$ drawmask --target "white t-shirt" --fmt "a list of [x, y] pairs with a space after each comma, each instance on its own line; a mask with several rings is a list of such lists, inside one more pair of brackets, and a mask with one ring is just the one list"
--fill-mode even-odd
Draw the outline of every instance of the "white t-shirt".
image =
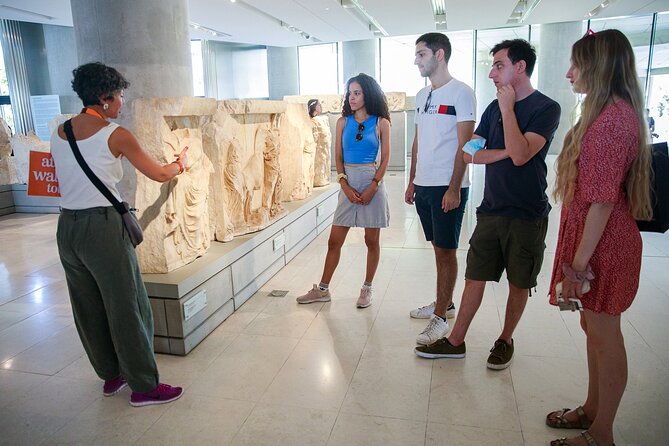
[[[415, 123], [417, 127], [417, 140], [418, 144], [416, 170], [414, 184], [422, 186], [438, 186], [449, 185], [451, 180], [458, 146], [457, 123], [467, 121], [475, 121], [476, 111], [476, 99], [475, 94], [471, 87], [456, 79], [451, 79], [448, 83], [432, 91], [430, 86], [421, 89], [416, 96], [416, 106]], [[465, 172], [461, 187], [466, 187], [470, 185], [467, 172]], [[426, 113], [425, 106], [430, 95], [429, 106]]]
[[[74, 210], [101, 207], [112, 206], [111, 202], [104, 197], [86, 175], [78, 163], [67, 140], [60, 138], [57, 128], [51, 136], [51, 153], [55, 164], [61, 196], [60, 203], [62, 208]], [[91, 169], [101, 181], [112, 193], [121, 202], [120, 195], [116, 187], [117, 183], [122, 179], [123, 173], [121, 157], [115, 158], [109, 149], [108, 142], [109, 138], [119, 125], [111, 123], [87, 139], [76, 141], [82, 156]]]

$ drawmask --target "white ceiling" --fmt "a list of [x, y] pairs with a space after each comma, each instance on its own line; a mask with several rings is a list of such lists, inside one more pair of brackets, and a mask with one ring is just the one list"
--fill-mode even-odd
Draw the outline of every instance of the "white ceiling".
[[[214, 37], [201, 31], [192, 30], [191, 37], [234, 42], [278, 46], [292, 46], [314, 43], [281, 26], [282, 22], [297, 28], [322, 42], [331, 42], [366, 39], [374, 37], [367, 25], [341, 6], [341, 0], [238, 0], [234, 3], [229, 0], [188, 0], [190, 20], [199, 24], [231, 35], [231, 37]], [[419, 34], [435, 30], [430, 0], [357, 0], [391, 36]], [[483, 29], [507, 26], [506, 22], [518, 0], [445, 0], [448, 30]], [[70, 0], [0, 0], [0, 18], [57, 25], [72, 26]], [[584, 20], [588, 12], [598, 6], [602, 0], [542, 0], [523, 24], [537, 24], [579, 20]], [[595, 18], [635, 15], [669, 10], [669, 0], [612, 0], [611, 5]]]

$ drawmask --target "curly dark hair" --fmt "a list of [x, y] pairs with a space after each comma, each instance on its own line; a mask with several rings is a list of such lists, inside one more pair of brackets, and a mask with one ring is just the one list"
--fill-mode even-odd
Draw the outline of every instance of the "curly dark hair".
[[107, 66], [99, 62], [95, 62], [82, 65], [73, 70], [73, 74], [72, 87], [82, 101], [84, 106], [96, 105], [100, 105], [100, 96], [111, 100], [114, 96], [115, 92], [128, 88], [130, 84], [117, 70], [112, 67]]
[[534, 47], [527, 41], [523, 39], [515, 39], [511, 40], [505, 40], [495, 45], [490, 52], [491, 56], [504, 49], [508, 49], [507, 56], [514, 65], [518, 63], [520, 60], [524, 60], [526, 64], [526, 68], [525, 70], [528, 77], [531, 77], [536, 63], [536, 52]]
[[360, 74], [349, 79], [346, 84], [346, 90], [342, 112], [342, 116], [346, 117], [353, 114], [349, 102], [349, 87], [352, 82], [357, 82], [361, 87], [363, 92], [365, 108], [368, 114], [378, 116], [386, 119], [390, 121], [389, 109], [385, 95], [381, 88], [374, 78], [361, 72]]

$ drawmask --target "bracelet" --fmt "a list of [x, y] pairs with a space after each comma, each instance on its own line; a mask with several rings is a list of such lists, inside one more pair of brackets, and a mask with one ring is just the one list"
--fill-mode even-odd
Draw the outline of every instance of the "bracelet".
[[587, 280], [589, 281], [595, 279], [594, 273], [590, 265], [588, 264], [585, 271], [575, 271], [570, 264], [564, 263], [562, 266], [562, 270], [566, 278], [571, 282], [577, 284], [582, 283]]
[[372, 181], [376, 183], [378, 187], [381, 184], [382, 180], [383, 179], [378, 179], [374, 177], [373, 179], [372, 177]]
[[339, 173], [336, 178], [336, 182], [339, 183], [341, 179], [347, 180], [348, 177], [347, 176], [345, 173]]
[[179, 168], [179, 171], [177, 175], [181, 174], [184, 172], [185, 168], [183, 164], [180, 160], [176, 160], [171, 163], [173, 163], [177, 164]]

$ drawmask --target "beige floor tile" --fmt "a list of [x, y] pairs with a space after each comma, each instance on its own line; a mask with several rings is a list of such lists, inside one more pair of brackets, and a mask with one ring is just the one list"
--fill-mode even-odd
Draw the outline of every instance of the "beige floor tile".
[[121, 393], [111, 397], [100, 396], [77, 416], [69, 420], [67, 424], [52, 435], [46, 443], [58, 445], [89, 445], [93, 444], [116, 445], [134, 444], [168, 409], [179, 402], [166, 405], [158, 405], [135, 408], [129, 406], [130, 390], [126, 388]]
[[261, 399], [261, 404], [286, 405], [325, 410], [338, 410], [342, 403], [361, 356], [364, 344], [364, 340], [353, 343], [333, 343], [329, 341], [316, 341], [303, 339], [295, 348]]
[[395, 446], [422, 446], [425, 442], [426, 422], [413, 421], [391, 418], [376, 417], [361, 415], [341, 413], [338, 417], [327, 446]]
[[509, 445], [523, 445], [523, 439], [520, 431], [491, 429], [476, 427], [448, 424], [434, 423], [430, 422], [427, 426], [427, 432], [425, 446], [449, 446], [453, 445], [464, 446], [486, 446]]
[[142, 435], [137, 444], [146, 445], [182, 445], [186, 444], [199, 445], [229, 445], [253, 409], [255, 403], [228, 399], [219, 399], [187, 393], [174, 404], [169, 404], [166, 413]]
[[25, 396], [29, 392], [43, 383], [49, 378], [43, 375], [14, 371], [0, 369], [0, 409]]
[[54, 375], [81, 357], [85, 355], [85, 353], [77, 332], [74, 326], [69, 326], [54, 335], [13, 357], [0, 365], [3, 369], [21, 371], [46, 375]]
[[429, 421], [503, 430], [520, 430], [520, 426], [514, 393], [513, 384], [509, 370], [491, 371], [486, 368], [487, 355], [476, 352], [468, 353], [466, 359], [446, 359], [434, 360], [429, 403]]
[[369, 343], [365, 349], [341, 409], [345, 413], [397, 418], [408, 420], [423, 421], [427, 419], [428, 400], [432, 362], [422, 360], [414, 355], [411, 343], [406, 347], [396, 347], [385, 345], [376, 345]]
[[283, 365], [297, 343], [296, 339], [241, 334], [204, 372], [199, 375], [189, 388], [189, 392], [198, 395], [249, 401], [258, 401]]
[[233, 440], [232, 446], [243, 446], [272, 445], [281, 446], [310, 445], [317, 446], [326, 444], [337, 416], [337, 411], [325, 411], [286, 406], [277, 406], [257, 405]]
[[72, 319], [67, 317], [58, 317], [40, 314], [36, 314], [17, 323], [2, 331], [0, 338], [0, 364], [46, 339], [56, 334], [65, 328], [73, 324]]

